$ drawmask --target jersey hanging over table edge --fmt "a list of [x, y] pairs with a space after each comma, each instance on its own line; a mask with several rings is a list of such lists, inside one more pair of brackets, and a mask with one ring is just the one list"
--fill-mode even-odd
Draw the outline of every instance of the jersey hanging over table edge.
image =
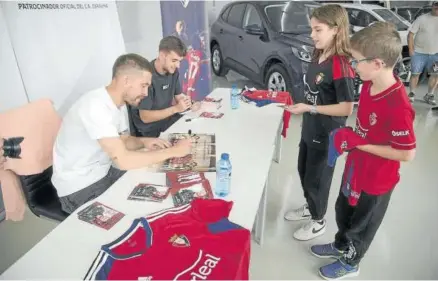
[[[174, 216], [180, 218], [180, 215], [192, 215], [197, 226], [204, 225], [209, 229], [206, 238], [203, 244], [210, 240], [217, 233], [227, 233], [227, 235], [237, 235], [239, 242], [244, 237], [245, 244], [243, 248], [232, 246], [232, 251], [234, 255], [237, 248], [238, 252], [239, 261], [235, 264], [236, 256], [230, 257], [227, 251], [220, 254], [221, 249], [224, 251], [221, 246], [214, 248], [217, 256], [222, 257], [216, 261], [225, 258], [233, 261], [230, 267], [236, 269], [230, 273], [227, 269], [223, 274], [224, 266], [215, 275], [224, 275], [222, 279], [236, 279], [247, 280], [248, 278], [250, 251], [250, 231], [241, 227], [228, 220], [228, 214], [231, 209], [232, 203], [218, 199], [195, 199], [192, 203], [178, 207], [165, 209], [151, 214], [144, 218], [139, 218], [134, 220], [129, 229], [112, 242], [102, 246], [84, 278], [84, 280], [107, 280], [113, 269], [113, 263], [119, 261], [118, 268], [116, 268], [116, 275], [111, 278], [124, 279], [120, 274], [120, 260], [125, 267], [124, 261], [132, 262], [130, 259], [139, 259], [141, 263], [153, 256], [155, 260], [157, 252], [162, 253], [161, 248], [165, 249], [166, 263], [170, 253], [166, 252], [170, 250], [173, 254], [173, 250], [155, 242], [155, 247], [161, 247], [153, 249], [154, 241], [154, 232], [151, 227], [151, 223], [156, 227], [153, 221], [159, 221], [158, 227], [162, 223], [166, 222], [166, 217]], [[187, 279], [184, 275], [190, 274], [189, 278], [196, 277], [206, 280], [208, 276], [197, 275], [193, 268], [201, 266], [202, 268], [201, 258], [210, 257], [211, 261], [215, 261], [214, 256], [208, 254], [208, 246], [204, 256], [203, 249], [194, 247], [190, 251], [190, 255], [192, 259], [188, 259], [189, 264], [178, 263], [182, 268], [176, 266], [175, 270], [179, 273], [165, 279], [172, 279], [177, 280], [181, 277]], [[112, 250], [117, 250], [118, 245], [127, 246], [122, 244], [127, 242], [132, 243], [128, 240], [139, 230], [146, 232], [145, 248], [128, 254], [116, 254]], [[218, 214], [223, 213], [225, 214], [222, 219], [217, 220], [216, 212], [209, 212], [206, 210], [199, 212], [203, 208], [208, 209], [208, 204], [220, 202], [218, 201], [226, 202], [227, 205], [219, 206]], [[145, 278], [149, 280], [154, 279], [150, 271], [156, 271], [152, 263], [145, 262], [144, 267], [153, 266], [144, 270], [148, 272], [147, 277], [130, 275], [129, 279], [134, 278], [140, 280]], [[227, 236], [224, 246], [234, 245], [231, 243], [226, 242], [234, 240], [235, 236], [229, 237]], [[173, 231], [181, 233], [185, 233], [183, 229], [178, 229], [178, 225]], [[168, 233], [158, 231], [158, 234], [165, 234], [160, 238], [167, 237]], [[193, 215], [196, 207], [200, 216]], [[192, 263], [194, 254], [198, 257], [194, 263]], [[189, 235], [198, 236], [197, 233], [189, 233]], [[163, 256], [159, 255], [157, 260], [163, 259]], [[191, 207], [194, 202], [198, 203], [195, 207]], [[147, 256], [149, 251], [152, 250], [151, 256]], [[244, 231], [233, 232], [233, 230], [242, 230]], [[157, 275], [162, 275], [162, 272], [157, 272]], [[164, 278], [157, 276], [157, 280]], [[228, 210], [222, 207], [227, 207], [230, 206]], [[219, 276], [213, 276], [215, 280]], [[212, 219], [214, 222], [207, 222]], [[165, 220], [160, 221], [161, 217]], [[190, 244], [189, 240], [185, 241]], [[134, 260], [134, 263], [139, 262]]]

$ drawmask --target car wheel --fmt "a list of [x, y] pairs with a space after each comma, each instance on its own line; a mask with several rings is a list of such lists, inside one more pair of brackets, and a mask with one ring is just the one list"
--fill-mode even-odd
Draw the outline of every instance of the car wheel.
[[211, 52], [211, 64], [214, 74], [218, 76], [225, 76], [228, 72], [229, 71], [225, 68], [223, 59], [221, 51], [219, 45], [218, 46], [217, 44], [213, 46]]
[[268, 90], [275, 91], [286, 91], [290, 93], [292, 92], [292, 87], [293, 87], [291, 79], [285, 68], [282, 64], [274, 64], [268, 69], [267, 74], [265, 78], [265, 86]]

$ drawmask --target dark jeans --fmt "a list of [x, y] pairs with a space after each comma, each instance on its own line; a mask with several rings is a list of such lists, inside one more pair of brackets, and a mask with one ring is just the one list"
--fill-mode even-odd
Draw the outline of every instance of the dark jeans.
[[319, 220], [323, 219], [326, 213], [330, 187], [333, 177], [334, 167], [327, 166], [328, 150], [314, 149], [303, 141], [302, 140], [299, 147], [298, 170], [305, 197], [309, 207], [309, 210], [313, 220]]
[[392, 191], [382, 195], [370, 195], [362, 191], [361, 195], [356, 206], [349, 205], [347, 197], [340, 191], [335, 205], [336, 219], [338, 231], [335, 237], [335, 247], [340, 250], [347, 251], [345, 259], [349, 265], [357, 265], [363, 257], [368, 249], [385, 215], [390, 199]]
[[60, 200], [63, 211], [70, 214], [74, 212], [78, 208], [82, 205], [91, 200], [96, 198], [102, 194], [123, 175], [127, 171], [122, 171], [115, 168], [111, 167], [106, 176], [100, 180], [93, 184], [87, 187], [72, 194], [59, 198]]

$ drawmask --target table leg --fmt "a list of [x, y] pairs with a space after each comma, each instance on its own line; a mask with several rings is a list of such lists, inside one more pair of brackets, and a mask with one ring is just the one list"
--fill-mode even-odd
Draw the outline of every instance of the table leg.
[[274, 160], [276, 163], [280, 163], [281, 159], [282, 143], [282, 132], [283, 124], [281, 121], [278, 132], [276, 139], [275, 148], [275, 153]]
[[266, 215], [268, 188], [268, 184], [269, 176], [266, 181], [265, 186], [262, 197], [260, 202], [258, 211], [254, 227], [254, 238], [257, 243], [261, 246], [263, 246], [264, 238], [264, 234]]

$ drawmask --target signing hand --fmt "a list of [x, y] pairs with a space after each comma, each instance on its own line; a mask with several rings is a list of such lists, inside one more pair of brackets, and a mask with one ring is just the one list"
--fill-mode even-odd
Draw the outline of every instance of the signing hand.
[[144, 141], [145, 148], [152, 150], [167, 148], [171, 146], [171, 145], [168, 141], [158, 138], [145, 138]]
[[310, 105], [308, 105], [303, 103], [299, 103], [294, 105], [286, 107], [285, 109], [293, 114], [298, 115], [302, 114], [306, 112], [310, 112], [311, 108]]
[[175, 157], [183, 157], [191, 153], [191, 151], [192, 143], [190, 138], [186, 139], [183, 139], [178, 141], [173, 147], [174, 151], [175, 151]]
[[185, 111], [191, 107], [192, 105], [191, 101], [189, 97], [183, 97], [185, 98], [181, 98], [177, 99], [177, 101], [176, 108], [178, 113], [184, 112]]
[[0, 137], [0, 170], [3, 170], [4, 166], [5, 161], [6, 163], [6, 158], [4, 157], [3, 142], [4, 142], [2, 137], [1, 139]]

